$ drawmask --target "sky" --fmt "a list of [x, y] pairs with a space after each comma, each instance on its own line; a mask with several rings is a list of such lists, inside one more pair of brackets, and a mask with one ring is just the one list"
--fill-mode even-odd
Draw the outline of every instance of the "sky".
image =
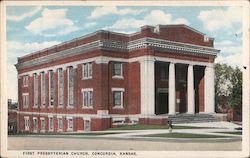
[[17, 101], [17, 72], [14, 65], [18, 62], [16, 58], [33, 52], [39, 50], [91, 33], [101, 29], [126, 33], [131, 33], [140, 31], [140, 27], [144, 25], [171, 24], [185, 24], [215, 39], [214, 44], [214, 48], [221, 50], [216, 59], [215, 63], [226, 63], [232, 66], [242, 66], [242, 7], [227, 7], [195, 6], [193, 7], [175, 6], [104, 6], [8, 6], [6, 10], [7, 30], [7, 78], [8, 90], [7, 97]]

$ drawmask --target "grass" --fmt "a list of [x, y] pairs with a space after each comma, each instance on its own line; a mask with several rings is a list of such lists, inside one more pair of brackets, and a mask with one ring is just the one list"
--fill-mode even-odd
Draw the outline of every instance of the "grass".
[[217, 133], [229, 134], [242, 135], [242, 132], [240, 131], [236, 131], [238, 132], [214, 132]]
[[169, 138], [221, 138], [230, 137], [228, 136], [224, 136], [214, 135], [198, 134], [182, 133], [162, 133], [164, 134], [159, 134], [145, 135], [141, 135], [139, 136], [146, 137], [154, 137]]
[[[109, 130], [140, 130], [155, 129], [169, 129], [169, 126], [167, 125], [143, 125], [138, 124], [134, 125], [129, 125], [118, 127], [112, 128], [107, 129]], [[173, 126], [172, 130], [173, 129], [196, 129], [209, 128], [207, 127], [198, 127], [182, 126]]]
[[86, 136], [94, 136], [103, 135], [116, 134], [120, 134], [117, 132], [110, 132], [100, 133], [95, 132], [91, 133], [22, 133], [8, 134], [11, 135], [17, 135], [21, 136], [30, 135], [71, 135]]

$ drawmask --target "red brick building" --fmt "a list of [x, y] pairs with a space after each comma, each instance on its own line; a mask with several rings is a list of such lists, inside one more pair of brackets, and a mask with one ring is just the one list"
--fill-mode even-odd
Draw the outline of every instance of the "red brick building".
[[155, 26], [142, 26], [141, 31], [131, 34], [125, 34], [101, 30], [73, 40], [18, 58], [16, 66], [18, 71], [19, 117], [19, 131], [42, 132], [58, 132], [63, 131], [102, 130], [114, 126], [122, 124], [134, 124], [138, 123], [147, 124], [162, 124], [166, 123], [166, 115], [174, 115], [178, 113], [186, 113], [190, 114], [199, 113], [214, 113], [214, 60], [219, 50], [213, 49], [213, 39], [207, 37], [202, 33], [185, 25], [159, 25]]

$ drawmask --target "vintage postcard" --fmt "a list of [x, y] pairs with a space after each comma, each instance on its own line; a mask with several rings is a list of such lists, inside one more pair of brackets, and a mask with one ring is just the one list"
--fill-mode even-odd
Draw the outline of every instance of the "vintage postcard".
[[110, 158], [125, 157], [129, 158], [172, 157], [249, 157], [249, 1], [85, 1], [2, 1], [1, 6], [1, 110], [1, 157], [55, 157]]

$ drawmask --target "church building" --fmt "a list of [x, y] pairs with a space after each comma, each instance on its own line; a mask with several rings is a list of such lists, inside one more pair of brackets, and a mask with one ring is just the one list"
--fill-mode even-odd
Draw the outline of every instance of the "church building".
[[19, 101], [18, 120], [18, 130], [21, 132], [55, 132], [90, 131], [102, 130], [121, 125], [140, 124], [154, 124], [161, 125], [166, 124], [169, 116], [181, 114], [215, 114], [215, 109], [214, 60], [219, 52], [213, 45], [214, 39], [208, 37], [204, 34], [186, 25], [164, 25], [150, 26], [142, 26], [140, 31], [130, 34], [126, 34], [102, 30], [26, 55], [18, 58], [16, 66], [18, 73], [18, 97]]

